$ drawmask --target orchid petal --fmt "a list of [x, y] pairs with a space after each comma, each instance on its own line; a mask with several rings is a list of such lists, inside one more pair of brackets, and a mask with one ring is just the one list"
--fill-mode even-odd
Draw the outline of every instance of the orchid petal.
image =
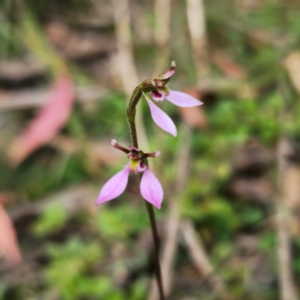
[[157, 79], [162, 80], [170, 79], [173, 75], [175, 73], [175, 69], [174, 68], [170, 68], [168, 71], [158, 76], [157, 75]]
[[168, 95], [166, 97], [167, 100], [177, 106], [182, 107], [192, 107], [196, 106], [201, 105], [204, 103], [199, 100], [198, 100], [187, 94], [182, 92], [170, 90]]
[[175, 69], [176, 65], [175, 61], [172, 61], [171, 66], [168, 71], [165, 71], [167, 72], [160, 74], [158, 77], [157, 75], [157, 79], [163, 80], [170, 79], [175, 72]]
[[152, 118], [155, 123], [164, 130], [172, 135], [176, 137], [177, 135], [177, 131], [176, 127], [174, 123], [168, 115], [158, 107], [150, 100], [147, 97], [146, 99], [147, 101], [150, 109]]
[[151, 94], [152, 98], [156, 101], [161, 101], [165, 100], [165, 98], [166, 94], [162, 92], [158, 91], [155, 91], [151, 92]]
[[151, 94], [154, 100], [157, 101], [162, 101], [166, 99], [166, 95], [170, 94], [169, 93], [169, 90], [167, 86], [162, 86], [164, 87], [157, 87], [157, 90], [153, 91], [152, 92]]
[[155, 206], [159, 209], [161, 208], [161, 203], [163, 199], [163, 190], [161, 185], [159, 181], [153, 173], [148, 169], [146, 169], [142, 177], [140, 185], [140, 191], [143, 198], [147, 201]]
[[125, 168], [116, 174], [109, 180], [108, 180], [102, 188], [99, 195], [97, 200], [96, 205], [98, 205], [102, 203], [113, 199], [117, 197], [122, 194], [126, 187], [128, 182], [128, 175], [129, 177], [130, 169], [128, 165]]

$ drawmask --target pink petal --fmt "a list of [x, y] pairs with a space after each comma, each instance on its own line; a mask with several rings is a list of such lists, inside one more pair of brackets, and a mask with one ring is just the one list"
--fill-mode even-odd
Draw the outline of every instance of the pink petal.
[[57, 79], [51, 90], [51, 95], [48, 102], [41, 110], [21, 136], [14, 141], [9, 150], [9, 154], [12, 161], [17, 164], [38, 148], [51, 140], [63, 126], [67, 120], [72, 109], [73, 101], [75, 97], [74, 88], [72, 81], [69, 75], [65, 74], [61, 74]]
[[169, 116], [152, 102], [152, 101], [147, 98], [145, 99], [147, 100], [151, 113], [151, 115], [155, 123], [164, 130], [172, 135], [176, 137], [177, 136], [177, 132], [175, 124], [173, 122]]
[[168, 71], [158, 76], [157, 75], [157, 79], [163, 80], [168, 79], [170, 79], [173, 75], [175, 73], [175, 69], [169, 69]]
[[130, 171], [130, 169], [128, 165], [125, 168], [116, 174], [108, 181], [105, 184], [102, 188], [99, 195], [97, 200], [96, 205], [98, 205], [102, 203], [113, 199], [117, 197], [122, 194], [126, 187], [128, 182], [128, 178]]
[[168, 95], [166, 97], [167, 100], [177, 106], [182, 107], [191, 107], [201, 105], [204, 103], [199, 100], [198, 100], [187, 94], [182, 92], [170, 90]]
[[175, 69], [176, 65], [175, 61], [172, 61], [170, 69], [166, 72], [157, 76], [157, 79], [163, 80], [168, 79], [170, 79], [175, 72]]
[[163, 199], [163, 190], [161, 185], [159, 181], [152, 172], [148, 169], [146, 169], [142, 177], [140, 185], [140, 190], [141, 194], [145, 200], [157, 207], [159, 210], [161, 207], [161, 203]]

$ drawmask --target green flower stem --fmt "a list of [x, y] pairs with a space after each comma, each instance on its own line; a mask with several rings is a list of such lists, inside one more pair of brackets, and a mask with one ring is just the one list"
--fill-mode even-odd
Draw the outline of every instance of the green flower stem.
[[161, 300], [164, 300], [163, 285], [162, 280], [160, 263], [159, 258], [159, 236], [158, 234], [156, 222], [155, 215], [153, 207], [149, 202], [145, 201], [146, 206], [149, 217], [151, 223], [152, 235], [154, 243], [155, 262], [156, 268], [155, 267], [156, 273], [156, 277], [158, 284], [159, 291], [160, 297]]
[[138, 144], [136, 128], [135, 121], [136, 110], [135, 108], [130, 110], [128, 107], [127, 114], [127, 120], [129, 124], [130, 132], [132, 143], [132, 145], [138, 149]]
[[137, 148], [138, 148], [138, 143], [136, 130], [135, 119], [136, 111], [136, 107], [141, 97], [143, 92], [150, 92], [156, 90], [155, 86], [153, 85], [151, 79], [146, 79], [148, 80], [143, 81], [140, 85], [135, 88], [132, 95], [128, 106], [127, 113], [127, 120], [129, 124], [130, 132], [132, 141], [132, 145]]
[[[132, 144], [134, 147], [138, 148], [138, 142], [135, 123], [136, 107], [141, 97], [143, 92], [150, 92], [155, 90], [155, 87], [150, 79], [144, 81], [137, 87], [134, 90], [128, 106], [127, 113], [127, 120], [129, 125]], [[162, 280], [160, 263], [159, 258], [159, 238], [155, 216], [154, 210], [152, 205], [145, 200], [147, 211], [149, 216], [154, 244], [155, 268], [155, 272], [159, 290], [160, 300], [164, 300], [163, 287]], [[148, 167], [147, 159], [145, 162]]]

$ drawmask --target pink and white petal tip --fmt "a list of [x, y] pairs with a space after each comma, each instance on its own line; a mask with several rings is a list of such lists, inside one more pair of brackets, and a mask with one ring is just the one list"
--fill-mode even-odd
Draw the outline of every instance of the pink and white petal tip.
[[113, 199], [116, 198], [123, 193], [127, 185], [130, 171], [130, 169], [128, 165], [126, 165], [124, 169], [120, 171], [105, 183], [101, 190], [95, 205], [98, 205], [102, 203]]
[[177, 131], [176, 127], [174, 123], [168, 115], [153, 103], [150, 99], [146, 98], [147, 102], [149, 106], [152, 118], [155, 123], [161, 128], [175, 137], [177, 136]]
[[152, 204], [159, 209], [161, 208], [161, 204], [164, 196], [162, 187], [159, 181], [153, 173], [148, 169], [146, 169], [142, 177], [140, 185], [140, 191], [143, 198], [147, 201]]
[[203, 104], [204, 103], [197, 99], [185, 93], [177, 91], [170, 90], [169, 93], [165, 98], [170, 102], [177, 106], [182, 107], [191, 107], [198, 106]]

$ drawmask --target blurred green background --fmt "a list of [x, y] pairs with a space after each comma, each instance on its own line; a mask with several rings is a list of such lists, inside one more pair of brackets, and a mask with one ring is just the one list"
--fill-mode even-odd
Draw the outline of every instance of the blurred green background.
[[[131, 143], [126, 118], [126, 106], [130, 97], [128, 91], [141, 81], [164, 72], [173, 60], [177, 61], [176, 73], [168, 84], [171, 89], [188, 92], [204, 102], [203, 106], [185, 111], [165, 102], [160, 105], [173, 119], [178, 129], [178, 139], [162, 131], [153, 123], [145, 100], [140, 102], [142, 120], [138, 134], [146, 133], [147, 151], [161, 150], [162, 155], [153, 162], [153, 170], [163, 185], [165, 196], [161, 211], [156, 211], [163, 246], [167, 239], [167, 224], [175, 204], [179, 209], [180, 221], [178, 234], [175, 238], [176, 250], [173, 259], [171, 286], [168, 299], [259, 299], [263, 300], [286, 299], [284, 293], [294, 289], [299, 295], [300, 275], [300, 224], [298, 216], [300, 211], [299, 129], [300, 125], [300, 3], [296, 0], [245, 0], [203, 1], [205, 35], [193, 39], [189, 25], [191, 15], [186, 13], [192, 1], [173, 0], [169, 3], [170, 17], [165, 45], [154, 34], [155, 29], [163, 35], [163, 27], [154, 0], [129, 0], [129, 10], [122, 11], [125, 2], [96, 0], [90, 1], [32, 1], [1, 0], [0, 8], [0, 202], [14, 224], [23, 258], [22, 262], [13, 266], [5, 262], [5, 247], [0, 252], [0, 299], [148, 299], [154, 267], [151, 233], [145, 206], [139, 192], [138, 178], [131, 176], [126, 192], [115, 200], [96, 207], [95, 202], [102, 185], [127, 163], [127, 158], [109, 145], [113, 137], [126, 147]], [[64, 124], [49, 141], [23, 156], [11, 146], [35, 117], [38, 109], [46, 103], [51, 86], [63, 72], [67, 72], [75, 85], [76, 95], [72, 111]], [[191, 253], [197, 251], [186, 239], [184, 228], [180, 225], [183, 220], [188, 221], [206, 253], [206, 258], [224, 289], [219, 290], [196, 262]], [[126, 17], [130, 18], [131, 39], [126, 38]], [[293, 279], [288, 286], [283, 284], [286, 269]], [[290, 262], [282, 263], [282, 250], [289, 254]], [[139, 75], [138, 83], [130, 74], [132, 68]], [[286, 212], [281, 221], [276, 216], [277, 210]], [[196, 8], [196, 27], [201, 17]], [[118, 59], [121, 52], [125, 55], [123, 61]], [[124, 87], [124, 75], [128, 82]]]

